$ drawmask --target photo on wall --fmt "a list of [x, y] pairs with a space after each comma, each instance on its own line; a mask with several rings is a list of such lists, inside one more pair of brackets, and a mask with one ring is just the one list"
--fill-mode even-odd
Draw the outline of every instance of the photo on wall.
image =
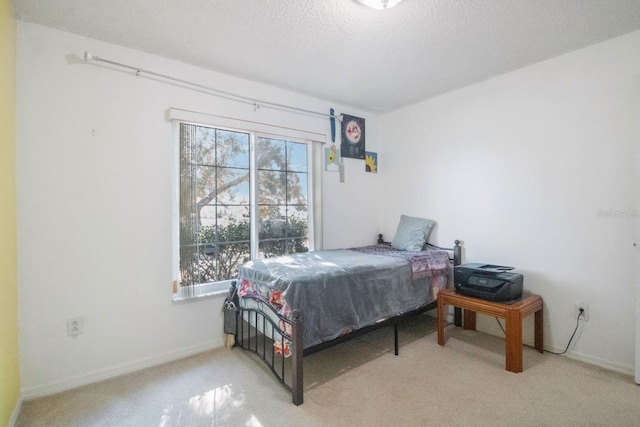
[[340, 150], [338, 150], [334, 144], [329, 148], [324, 148], [325, 167], [325, 171], [330, 172], [339, 172], [340, 154]]
[[377, 153], [375, 152], [367, 152], [369, 151], [365, 152], [365, 171], [368, 172], [373, 173], [377, 173], [378, 163], [377, 157]]
[[365, 119], [343, 114], [342, 116], [341, 137], [341, 153], [342, 157], [361, 159], [365, 159]]

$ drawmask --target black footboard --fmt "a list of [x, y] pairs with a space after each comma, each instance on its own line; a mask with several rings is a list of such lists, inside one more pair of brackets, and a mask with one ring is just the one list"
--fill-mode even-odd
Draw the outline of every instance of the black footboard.
[[245, 350], [253, 353], [261, 359], [271, 371], [276, 378], [292, 395], [292, 400], [295, 405], [303, 404], [303, 362], [302, 315], [296, 310], [292, 311], [291, 319], [286, 319], [278, 315], [273, 308], [262, 300], [254, 297], [247, 296], [242, 299], [247, 306], [238, 308], [237, 317], [236, 344]]

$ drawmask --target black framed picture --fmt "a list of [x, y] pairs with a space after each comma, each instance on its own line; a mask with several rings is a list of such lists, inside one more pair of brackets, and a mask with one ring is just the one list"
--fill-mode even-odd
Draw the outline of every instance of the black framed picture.
[[365, 158], [365, 119], [343, 114], [342, 116], [341, 131], [341, 156], [350, 158], [363, 159]]

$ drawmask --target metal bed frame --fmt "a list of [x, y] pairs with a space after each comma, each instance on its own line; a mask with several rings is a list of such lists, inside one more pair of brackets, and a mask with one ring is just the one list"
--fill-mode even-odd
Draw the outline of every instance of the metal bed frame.
[[[230, 333], [235, 329], [235, 344], [244, 350], [254, 354], [265, 363], [275, 377], [292, 395], [292, 402], [296, 405], [303, 404], [303, 357], [388, 325], [392, 323], [394, 330], [394, 354], [399, 355], [398, 342], [398, 325], [403, 319], [437, 307], [437, 300], [415, 310], [399, 315], [320, 344], [304, 349], [303, 344], [302, 328], [303, 316], [298, 310], [293, 310], [290, 319], [281, 317], [271, 306], [262, 300], [251, 296], [242, 297], [254, 301], [255, 308], [241, 308], [235, 290], [236, 283], [234, 280], [230, 293], [235, 296], [231, 305], [231, 310], [227, 309], [235, 315], [234, 324], [230, 329], [225, 324], [225, 332]], [[461, 264], [462, 250], [459, 240], [455, 240], [455, 248], [444, 248], [428, 244], [429, 247], [451, 252], [450, 257], [455, 265]], [[280, 348], [284, 351], [287, 341], [291, 343], [291, 357], [286, 357], [276, 352], [273, 345], [276, 340], [280, 340]], [[274, 322], [273, 318], [278, 318], [278, 322]], [[288, 358], [291, 364], [285, 363]]]

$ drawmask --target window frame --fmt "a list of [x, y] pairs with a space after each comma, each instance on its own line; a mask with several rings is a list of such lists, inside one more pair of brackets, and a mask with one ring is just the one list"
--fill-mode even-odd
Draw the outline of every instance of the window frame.
[[[318, 133], [255, 122], [173, 108], [167, 110], [167, 119], [172, 122], [173, 129], [172, 136], [172, 266], [173, 301], [178, 301], [207, 296], [225, 294], [228, 290], [232, 279], [180, 287], [178, 283], [179, 273], [179, 230], [180, 212], [179, 205], [180, 183], [180, 124], [184, 123], [199, 126], [203, 126], [236, 132], [248, 133], [250, 137], [250, 166], [251, 218], [252, 224], [257, 223], [258, 216], [255, 142], [258, 137], [283, 140], [307, 144], [308, 178], [307, 188], [309, 228], [309, 251], [322, 249], [322, 146], [326, 141], [326, 135]], [[251, 227], [251, 258], [256, 257], [258, 245], [258, 227]]]

